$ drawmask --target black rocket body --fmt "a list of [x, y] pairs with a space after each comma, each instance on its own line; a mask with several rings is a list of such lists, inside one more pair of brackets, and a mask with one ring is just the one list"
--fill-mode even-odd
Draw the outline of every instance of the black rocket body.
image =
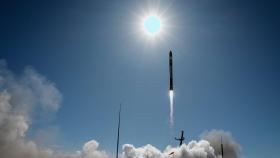
[[172, 55], [172, 51], [170, 51], [169, 54], [169, 71], [170, 81], [169, 90], [171, 91], [172, 90], [173, 92], [173, 65], [172, 61], [173, 63]]

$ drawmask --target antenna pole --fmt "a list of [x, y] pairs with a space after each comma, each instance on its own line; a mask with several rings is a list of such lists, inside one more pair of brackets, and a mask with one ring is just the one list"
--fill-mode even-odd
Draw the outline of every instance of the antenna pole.
[[118, 158], [119, 144], [119, 137], [120, 129], [120, 125], [121, 121], [120, 123], [121, 119], [121, 105], [120, 103], [119, 113], [118, 122], [118, 126], [117, 139], [117, 145], [116, 154], [116, 158]]
[[221, 138], [221, 150], [222, 158], [224, 158], [224, 154], [223, 145], [222, 135]]

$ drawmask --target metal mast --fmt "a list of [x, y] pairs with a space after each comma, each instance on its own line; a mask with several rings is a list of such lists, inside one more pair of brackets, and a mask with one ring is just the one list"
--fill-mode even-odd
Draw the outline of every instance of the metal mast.
[[224, 154], [223, 145], [222, 135], [221, 138], [221, 150], [222, 158], [224, 158]]
[[116, 154], [116, 158], [118, 158], [119, 144], [119, 137], [120, 129], [120, 125], [121, 121], [120, 123], [121, 119], [121, 105], [120, 103], [119, 113], [118, 122], [118, 126], [117, 139], [117, 145]]

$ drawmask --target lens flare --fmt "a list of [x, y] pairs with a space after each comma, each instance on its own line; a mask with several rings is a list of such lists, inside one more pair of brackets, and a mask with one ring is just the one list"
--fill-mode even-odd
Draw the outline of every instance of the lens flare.
[[170, 123], [171, 127], [172, 127], [174, 123], [173, 113], [173, 109], [174, 103], [173, 105], [174, 101], [173, 103], [174, 95], [174, 94], [173, 90], [170, 90], [169, 92], [170, 106]]

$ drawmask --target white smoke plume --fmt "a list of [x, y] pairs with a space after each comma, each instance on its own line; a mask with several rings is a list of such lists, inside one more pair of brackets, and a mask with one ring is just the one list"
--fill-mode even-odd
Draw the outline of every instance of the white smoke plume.
[[241, 146], [235, 142], [232, 136], [231, 137], [231, 133], [223, 131], [224, 130], [213, 130], [209, 132], [205, 132], [201, 135], [201, 139], [207, 140], [210, 144], [215, 150], [215, 154], [221, 158], [221, 139], [222, 139], [224, 155], [224, 158], [239, 158], [240, 156], [241, 150]]
[[145, 146], [137, 148], [136, 149], [133, 145], [127, 144], [126, 143], [123, 147], [123, 158], [216, 158], [213, 147], [210, 146], [209, 142], [204, 140], [199, 140], [201, 141], [192, 141], [188, 144], [183, 144], [179, 147], [175, 147], [167, 146], [165, 150], [162, 152], [158, 149], [149, 144]]
[[223, 137], [224, 158], [240, 158], [240, 149], [241, 149], [240, 145], [235, 142], [229, 132], [225, 132], [221, 130], [211, 130], [213, 131], [203, 133], [200, 141], [192, 141], [187, 144], [183, 144], [179, 147], [175, 147], [167, 146], [165, 150], [161, 151], [155, 147], [149, 144], [141, 147], [137, 148], [130, 144], [123, 145], [123, 155], [122, 153], [123, 158], [221, 158], [221, 137]]
[[72, 154], [58, 152], [50, 149], [45, 149], [36, 144], [35, 141], [29, 140], [25, 136], [27, 131], [32, 123], [32, 112], [35, 110], [46, 112], [56, 112], [59, 108], [62, 96], [53, 83], [49, 81], [44, 77], [29, 67], [26, 68], [21, 75], [16, 75], [8, 69], [5, 61], [0, 59], [0, 157], [3, 158], [106, 158], [107, 154], [103, 151], [98, 151], [98, 143], [93, 140], [88, 142], [84, 145], [83, 150]]

